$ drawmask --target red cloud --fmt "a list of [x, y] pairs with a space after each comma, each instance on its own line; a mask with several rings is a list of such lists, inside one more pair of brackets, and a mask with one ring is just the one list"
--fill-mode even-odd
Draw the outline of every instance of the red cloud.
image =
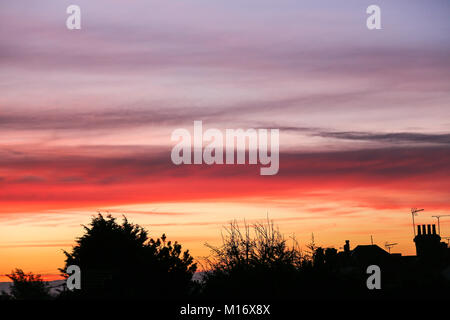
[[29, 156], [13, 160], [3, 159], [1, 177], [0, 212], [22, 212], [36, 210], [82, 207], [102, 207], [125, 204], [168, 201], [207, 201], [215, 199], [263, 198], [268, 197], [286, 198], [303, 196], [326, 195], [333, 198], [358, 200], [371, 206], [401, 206], [405, 203], [420, 202], [439, 207], [450, 207], [447, 196], [450, 189], [450, 170], [448, 165], [450, 158], [450, 148], [406, 148], [386, 149], [323, 153], [282, 153], [280, 157], [280, 171], [278, 175], [268, 177], [258, 175], [259, 166], [241, 165], [173, 165], [167, 153], [157, 153], [142, 156], [142, 152], [134, 154], [105, 157], [67, 157], [63, 156], [41, 157]]

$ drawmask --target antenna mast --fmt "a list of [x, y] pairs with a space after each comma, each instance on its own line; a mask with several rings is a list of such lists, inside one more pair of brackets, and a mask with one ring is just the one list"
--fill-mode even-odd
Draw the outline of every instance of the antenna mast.
[[391, 248], [398, 244], [399, 243], [390, 243], [386, 242], [385, 245], [385, 246], [388, 250], [390, 255], [391, 251]]
[[437, 218], [438, 224], [438, 233], [440, 236], [440, 219], [441, 217], [445, 217], [450, 216], [450, 215], [436, 215], [438, 216], [433, 216], [431, 217]]
[[417, 213], [425, 210], [423, 209], [411, 208], [412, 222], [413, 226], [414, 236], [416, 236], [416, 230], [415, 225], [414, 216], [417, 216]]

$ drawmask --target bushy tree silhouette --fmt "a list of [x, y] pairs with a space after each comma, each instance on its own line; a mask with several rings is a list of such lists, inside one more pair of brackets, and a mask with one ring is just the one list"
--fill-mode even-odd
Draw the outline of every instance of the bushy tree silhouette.
[[78, 265], [81, 270], [81, 290], [76, 290], [72, 293], [65, 292], [62, 296], [74, 295], [84, 298], [156, 298], [164, 299], [169, 295], [173, 297], [180, 297], [187, 294], [191, 287], [191, 279], [197, 267], [187, 249], [184, 253], [180, 244], [176, 242], [167, 241], [165, 235], [155, 240], [148, 237], [148, 233], [143, 227], [130, 223], [124, 216], [121, 224], [117, 223], [115, 218], [109, 215], [105, 218], [100, 212], [88, 226], [84, 226], [85, 234], [76, 240], [76, 245], [71, 252], [64, 251], [66, 256], [64, 272], [69, 265]]
[[281, 298], [291, 295], [296, 289], [294, 284], [298, 282], [299, 270], [304, 262], [304, 258], [294, 238], [292, 247], [275, 226], [272, 222], [268, 221], [250, 226], [245, 223], [242, 231], [237, 222], [232, 222], [229, 227], [224, 228], [226, 233], [222, 237], [222, 245], [217, 247], [206, 244], [212, 251], [212, 255], [207, 260], [207, 272], [205, 272], [203, 293], [205, 297], [228, 298]]
[[20, 269], [16, 269], [6, 276], [12, 280], [11, 290], [9, 294], [3, 293], [3, 299], [18, 300], [48, 300], [51, 298], [48, 284], [45, 282], [43, 280], [39, 274], [27, 273]]

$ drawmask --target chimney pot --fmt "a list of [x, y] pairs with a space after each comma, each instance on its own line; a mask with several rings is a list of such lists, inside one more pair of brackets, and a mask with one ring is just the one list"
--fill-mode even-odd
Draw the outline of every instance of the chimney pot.
[[426, 235], [426, 225], [422, 225], [422, 234], [425, 235]]
[[432, 228], [433, 235], [436, 235], [436, 225], [434, 224], [433, 223]]
[[423, 233], [421, 231], [421, 227], [419, 224], [417, 227], [417, 233], [419, 236]]
[[349, 253], [350, 251], [350, 242], [349, 240], [345, 240], [344, 251], [345, 252]]
[[429, 235], [433, 234], [431, 232], [431, 226], [429, 223], [427, 226], [427, 231], [428, 235]]

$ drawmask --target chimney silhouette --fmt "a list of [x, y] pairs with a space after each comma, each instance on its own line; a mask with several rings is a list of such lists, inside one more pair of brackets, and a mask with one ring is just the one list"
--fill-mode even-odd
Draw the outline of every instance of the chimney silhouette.
[[350, 242], [349, 240], [345, 240], [344, 251], [344, 252], [349, 253], [350, 253]]
[[414, 240], [416, 247], [416, 255], [424, 261], [433, 261], [439, 258], [442, 254], [442, 247], [441, 238], [436, 232], [436, 225], [427, 224], [429, 225], [418, 225], [418, 233], [415, 237]]

